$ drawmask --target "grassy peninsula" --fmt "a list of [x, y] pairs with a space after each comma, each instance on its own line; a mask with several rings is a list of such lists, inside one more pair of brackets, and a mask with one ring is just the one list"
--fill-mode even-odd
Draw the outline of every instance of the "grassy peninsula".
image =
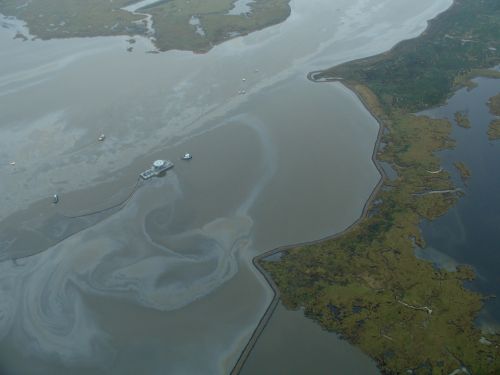
[[[42, 39], [126, 35], [141, 35], [150, 37], [159, 50], [164, 51], [173, 49], [206, 52], [215, 45], [231, 38], [249, 33], [285, 21], [290, 14], [289, 0], [256, 0], [249, 3], [250, 11], [242, 14], [230, 14], [236, 0], [178, 0], [158, 1], [133, 13], [123, 9], [128, 5], [140, 2], [131, 0], [85, 0], [39, 0], [35, 1], [17, 0], [1, 0], [0, 5], [0, 13], [9, 16], [13, 16], [25, 21], [31, 34]], [[148, 28], [148, 15], [152, 18], [153, 35]], [[18, 35], [19, 39], [27, 36]]]
[[[474, 279], [474, 273], [468, 266], [460, 266], [454, 273], [440, 269], [414, 256], [414, 247], [426, 245], [418, 224], [424, 219], [432, 220], [445, 213], [463, 194], [453, 184], [449, 172], [442, 170], [436, 151], [453, 147], [454, 143], [450, 137], [451, 125], [447, 120], [433, 119], [413, 113], [441, 104], [460, 86], [466, 84], [475, 73], [492, 76], [498, 73], [486, 69], [500, 63], [500, 2], [496, 0], [457, 0], [451, 8], [431, 21], [426, 31], [418, 38], [402, 42], [390, 51], [377, 56], [347, 63], [312, 75], [312, 79], [323, 81], [340, 80], [355, 92], [382, 125], [381, 146], [376, 150], [375, 159], [387, 162], [397, 171], [398, 177], [392, 180], [386, 179], [366, 208], [366, 214], [358, 223], [336, 237], [316, 244], [300, 246], [285, 251], [279, 261], [259, 260], [260, 266], [266, 270], [277, 284], [284, 304], [291, 309], [303, 307], [306, 315], [326, 329], [336, 332], [374, 358], [384, 374], [448, 374], [453, 373], [500, 374], [500, 335], [483, 333], [473, 324], [483, 304], [484, 297], [465, 288], [463, 282]], [[470, 174], [464, 166], [457, 165], [462, 175]]]
[[206, 52], [217, 44], [240, 35], [245, 35], [272, 25], [280, 23], [287, 19], [290, 14], [289, 0], [259, 0], [249, 3], [251, 10], [249, 14], [234, 15], [228, 14], [236, 0], [173, 0], [162, 2], [142, 10], [152, 15], [154, 23], [156, 44], [160, 50], [178, 49], [185, 50], [193, 50], [197, 52]]

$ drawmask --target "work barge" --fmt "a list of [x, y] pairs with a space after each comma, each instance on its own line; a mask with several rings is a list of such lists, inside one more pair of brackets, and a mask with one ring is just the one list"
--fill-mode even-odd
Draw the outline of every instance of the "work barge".
[[168, 160], [157, 160], [153, 163], [152, 167], [141, 173], [140, 174], [140, 178], [144, 179], [142, 180], [147, 180], [160, 175], [170, 169], [173, 168], [174, 164], [170, 161]]

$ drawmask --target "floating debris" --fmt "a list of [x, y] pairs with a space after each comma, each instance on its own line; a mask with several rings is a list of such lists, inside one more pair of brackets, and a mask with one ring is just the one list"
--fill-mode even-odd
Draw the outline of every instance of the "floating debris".
[[185, 160], [190, 160], [192, 159], [192, 155], [190, 153], [187, 153], [180, 159]]
[[242, 95], [246, 94], [246, 90], [239, 90], [238, 93], [240, 95]]

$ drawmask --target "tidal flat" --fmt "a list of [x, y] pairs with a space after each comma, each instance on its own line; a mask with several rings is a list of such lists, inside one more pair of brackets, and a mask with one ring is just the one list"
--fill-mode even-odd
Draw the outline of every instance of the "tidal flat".
[[[141, 187], [123, 209], [84, 228], [57, 245], [34, 240], [26, 250], [34, 256], [16, 260], [16, 246], [8, 248], [14, 254], [1, 264], [3, 271], [2, 285], [1, 358], [2, 370], [14, 373], [126, 373], [170, 371], [189, 373], [229, 373], [272, 298], [272, 290], [251, 265], [252, 257], [277, 246], [319, 238], [342, 230], [359, 217], [365, 201], [381, 176], [370, 160], [378, 128], [376, 122], [353, 94], [340, 85], [320, 87], [306, 80], [306, 73], [329, 62], [339, 63], [389, 49], [401, 39], [417, 35], [425, 28], [426, 20], [447, 8], [451, 1], [422, 1], [417, 4], [392, 0], [380, 2], [318, 1], [316, 7], [304, 0], [291, 2], [292, 12], [286, 22], [221, 44], [202, 55], [178, 51], [148, 55], [155, 46], [146, 38], [137, 38], [132, 54], [127, 52], [129, 37], [38, 40], [12, 39], [18, 31], [30, 35], [22, 22], [11, 18], [2, 19], [0, 59], [0, 107], [2, 118], [0, 143], [1, 228], [12, 228], [11, 224], [39, 230], [42, 237], [61, 227], [30, 226], [37, 212], [71, 214], [104, 207], [112, 200], [126, 196], [135, 185], [138, 175], [156, 159], [169, 158], [177, 165], [170, 175]], [[177, 159], [187, 151], [195, 157], [189, 164]], [[369, 363], [366, 356], [354, 349], [351, 355]], [[256, 357], [254, 362], [265, 367], [268, 359]], [[52, 194], [59, 193], [60, 202], [54, 207]], [[107, 136], [104, 142], [96, 141], [101, 132]]]

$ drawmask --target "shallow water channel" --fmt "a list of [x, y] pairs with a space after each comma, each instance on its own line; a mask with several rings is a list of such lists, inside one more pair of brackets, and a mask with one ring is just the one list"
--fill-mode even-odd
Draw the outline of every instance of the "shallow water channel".
[[[471, 128], [454, 127], [452, 136], [456, 141], [456, 148], [438, 153], [443, 161], [443, 167], [454, 172], [455, 183], [464, 190], [465, 194], [449, 212], [432, 222], [424, 222], [422, 226], [427, 248], [417, 250], [417, 255], [434, 263], [438, 266], [453, 270], [458, 264], [467, 264], [472, 266], [476, 273], [476, 279], [467, 286], [488, 296], [500, 294], [500, 255], [498, 251], [500, 240], [500, 175], [498, 171], [500, 156], [500, 141], [488, 141], [487, 131], [490, 122], [494, 117], [489, 111], [487, 104], [489, 98], [500, 93], [499, 79], [478, 78], [473, 81], [478, 85], [471, 90], [461, 89], [443, 106], [424, 113], [430, 116], [448, 119], [455, 124], [454, 116], [456, 112], [463, 112], [470, 120]], [[500, 302], [498, 297], [487, 300], [478, 322], [481, 327], [489, 331], [500, 328]], [[452, 163], [462, 161], [471, 172], [471, 177], [464, 185]]]

